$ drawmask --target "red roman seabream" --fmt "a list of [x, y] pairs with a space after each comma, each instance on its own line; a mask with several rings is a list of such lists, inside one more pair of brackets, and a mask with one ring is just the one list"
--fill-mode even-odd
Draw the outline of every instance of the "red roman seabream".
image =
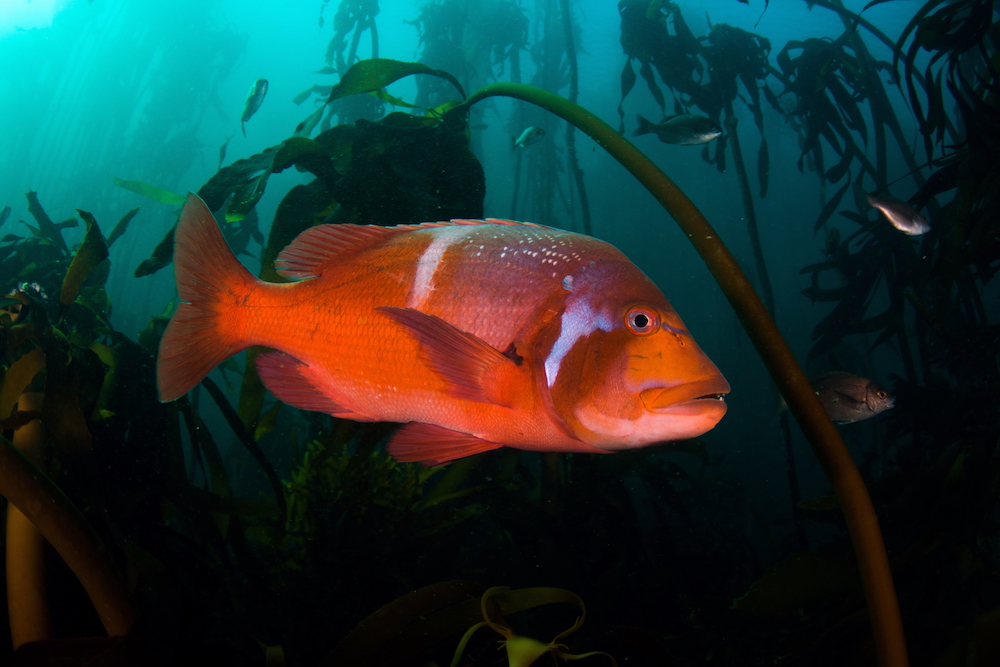
[[282, 252], [275, 264], [280, 274], [296, 282], [270, 283], [256, 279], [234, 257], [205, 203], [191, 193], [175, 232], [174, 265], [181, 302], [164, 333], [158, 356], [159, 399], [170, 402], [187, 392], [221, 361], [252, 345], [273, 349], [256, 359], [261, 380], [277, 398], [295, 407], [353, 420], [403, 422], [387, 447], [396, 459], [434, 465], [505, 446], [524, 450], [603, 453], [695, 437], [714, 427], [725, 413], [729, 384], [696, 343], [661, 291], [615, 247], [591, 237], [531, 224], [494, 220], [395, 226], [319, 225], [304, 232]]

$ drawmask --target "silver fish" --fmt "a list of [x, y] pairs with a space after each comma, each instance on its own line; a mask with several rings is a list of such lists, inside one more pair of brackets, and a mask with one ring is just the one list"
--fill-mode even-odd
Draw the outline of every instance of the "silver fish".
[[698, 145], [707, 143], [721, 136], [722, 130], [712, 119], [703, 116], [692, 114], [669, 116], [656, 125], [640, 115], [637, 115], [638, 125], [632, 136], [637, 136], [650, 133], [656, 134], [660, 140], [665, 143], [683, 145]]
[[919, 236], [931, 230], [927, 219], [910, 206], [901, 202], [880, 200], [866, 194], [867, 203], [872, 207], [877, 208], [894, 227], [908, 235]]
[[523, 148], [539, 141], [545, 136], [546, 132], [542, 128], [535, 126], [530, 126], [523, 131], [514, 141], [513, 148]]
[[268, 87], [268, 80], [261, 78], [254, 82], [245, 100], [241, 118], [241, 128], [245, 137], [245, 122], [249, 121], [262, 104], [267, 93]]
[[839, 424], [851, 423], [867, 419], [893, 407], [895, 399], [888, 391], [869, 379], [845, 372], [835, 371], [823, 374], [812, 381], [812, 386], [832, 421]]

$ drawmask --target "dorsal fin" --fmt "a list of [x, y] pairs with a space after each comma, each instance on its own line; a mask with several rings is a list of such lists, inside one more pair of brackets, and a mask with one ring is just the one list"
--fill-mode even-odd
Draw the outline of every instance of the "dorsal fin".
[[338, 224], [326, 224], [313, 227], [303, 232], [281, 252], [275, 262], [276, 271], [284, 277], [297, 280], [319, 276], [330, 263], [347, 254], [353, 254], [406, 231], [397, 227], [386, 227], [370, 225]]
[[540, 225], [497, 219], [475, 220], [467, 219], [456, 219], [445, 222], [430, 222], [392, 226], [341, 224], [326, 224], [313, 227], [303, 232], [280, 253], [275, 263], [276, 271], [285, 278], [299, 280], [320, 276], [327, 266], [349, 254], [353, 254], [385, 241], [399, 234], [424, 229], [464, 225], [482, 225], [487, 224], [544, 227]]

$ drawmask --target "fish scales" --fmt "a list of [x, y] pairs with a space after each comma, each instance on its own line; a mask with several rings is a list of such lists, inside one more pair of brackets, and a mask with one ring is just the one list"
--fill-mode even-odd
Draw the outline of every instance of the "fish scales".
[[161, 400], [173, 400], [191, 388], [216, 364], [247, 346], [262, 346], [274, 349], [257, 357], [259, 376], [276, 397], [294, 406], [363, 421], [394, 421], [406, 424], [391, 440], [388, 451], [398, 458], [437, 464], [504, 445], [529, 450], [603, 453], [698, 435], [713, 427], [724, 413], [729, 385], [697, 345], [658, 288], [617, 249], [597, 239], [544, 227], [506, 221], [459, 221], [395, 227], [322, 225], [303, 232], [276, 260], [278, 272], [299, 282], [269, 283], [255, 279], [230, 252], [209, 210], [191, 194], [175, 233], [175, 272], [182, 302], [163, 336], [157, 365]]
[[[531, 334], [553, 289], [562, 289], [553, 249], [560, 246], [547, 229], [544, 235], [529, 227], [478, 226], [433, 228], [415, 231], [336, 263], [317, 280], [278, 286], [271, 294], [263, 285], [257, 303], [248, 298], [245, 309], [255, 315], [243, 337], [265, 347], [297, 351], [293, 356], [312, 366], [333, 368], [328, 391], [334, 402], [382, 421], [465, 422], [488, 422], [498, 427], [512, 416], [509, 407], [485, 405], [477, 401], [434, 400], [448, 393], [449, 384], [436, 375], [427, 375], [418, 341], [376, 309], [380, 307], [410, 307], [440, 318], [502, 350]], [[552, 444], [564, 438], [561, 431], [535, 430], [529, 443]], [[530, 377], [525, 373], [509, 402], [534, 397]], [[573, 235], [610, 250], [612, 259], [625, 259], [616, 250], [595, 240]], [[585, 260], [579, 255], [565, 270], [579, 269]], [[401, 397], [391, 402], [381, 400], [388, 395]], [[504, 274], [503, 282], [496, 279], [498, 270]], [[294, 293], [295, 304], [286, 302]], [[535, 407], [531, 400], [524, 408]]]
[[[581, 253], [580, 240], [592, 240], [582, 236], [538, 228], [505, 226], [501, 227], [474, 227], [449, 247], [434, 271], [433, 288], [422, 295], [418, 284], [406, 305], [434, 314], [479, 337], [498, 349], [503, 350], [521, 336], [540, 314], [539, 310], [554, 291], [560, 290], [563, 276], [580, 270], [584, 263]], [[607, 244], [600, 244], [606, 256], [600, 259], [606, 261], [611, 258]], [[497, 281], [498, 272], [505, 278]]]

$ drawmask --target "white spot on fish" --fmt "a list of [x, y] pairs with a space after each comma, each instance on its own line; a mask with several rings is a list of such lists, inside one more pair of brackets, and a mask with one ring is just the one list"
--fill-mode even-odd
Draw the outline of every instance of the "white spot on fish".
[[414, 279], [407, 301], [407, 307], [419, 309], [434, 290], [434, 276], [447, 249], [454, 243], [476, 230], [476, 226], [451, 226], [437, 229], [433, 240], [424, 251], [417, 263], [417, 268]]
[[553, 386], [558, 375], [561, 363], [565, 356], [581, 338], [585, 337], [598, 330], [611, 331], [615, 325], [605, 313], [594, 312], [588, 301], [580, 300], [571, 303], [561, 316], [561, 328], [559, 337], [553, 346], [545, 362], [546, 379], [549, 387]]

